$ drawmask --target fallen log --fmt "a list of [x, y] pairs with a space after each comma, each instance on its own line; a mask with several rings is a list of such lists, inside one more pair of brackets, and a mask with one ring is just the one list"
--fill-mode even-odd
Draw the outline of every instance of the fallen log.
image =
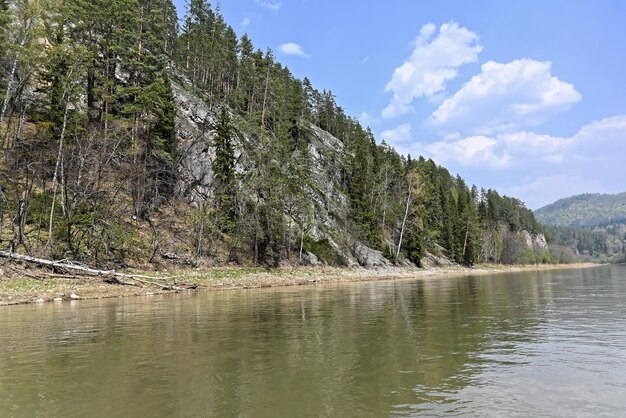
[[151, 285], [166, 290], [185, 290], [176, 286], [172, 286], [152, 281], [150, 280], [161, 280], [163, 279], [144, 276], [120, 273], [113, 270], [101, 270], [83, 266], [64, 261], [53, 261], [35, 257], [4, 251], [0, 251], [0, 256], [12, 260], [58, 269], [75, 271], [79, 272], [83, 275], [93, 276], [105, 278], [112, 278], [119, 279], [120, 284], [129, 285], [123, 279], [130, 279], [141, 283]]
[[115, 284], [120, 285], [127, 286], [144, 287], [134, 282], [128, 282], [116, 277], [108, 277], [110, 278], [105, 278], [104, 281], [105, 282], [109, 284]]

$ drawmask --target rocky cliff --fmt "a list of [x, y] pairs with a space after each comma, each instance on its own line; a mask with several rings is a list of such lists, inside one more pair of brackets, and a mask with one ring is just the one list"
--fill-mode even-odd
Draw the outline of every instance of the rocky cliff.
[[[369, 247], [346, 231], [345, 223], [348, 216], [349, 204], [342, 182], [339, 162], [344, 160], [348, 151], [340, 140], [317, 126], [311, 124], [307, 133], [308, 155], [306, 170], [311, 181], [295, 177], [298, 186], [306, 191], [308, 202], [313, 206], [306, 208], [301, 203], [285, 208], [285, 221], [293, 228], [304, 228], [308, 237], [331, 248], [336, 253], [333, 258], [348, 266], [360, 266], [371, 268], [393, 266], [392, 262], [383, 256], [382, 252]], [[176, 123], [178, 132], [180, 160], [177, 193], [194, 208], [211, 197], [211, 186], [213, 179], [212, 164], [215, 157], [213, 142], [216, 132], [216, 113], [207, 103], [191, 92], [183, 80], [172, 85], [177, 108]], [[236, 167], [240, 179], [244, 179], [257, 163], [253, 150], [258, 146], [258, 140], [241, 128], [237, 118], [232, 114], [235, 125], [235, 134], [232, 139], [235, 147]], [[303, 263], [314, 265], [328, 263], [324, 258], [304, 250]], [[245, 193], [252, 194], [246, 181], [241, 181], [240, 186]], [[439, 257], [432, 264], [448, 264], [444, 257]], [[404, 264], [414, 266], [405, 259]]]

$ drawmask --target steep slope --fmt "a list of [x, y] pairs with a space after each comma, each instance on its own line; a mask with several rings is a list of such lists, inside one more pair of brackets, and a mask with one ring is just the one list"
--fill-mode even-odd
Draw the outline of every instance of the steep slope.
[[[292, 177], [296, 187], [304, 191], [305, 201], [294, 201], [284, 207], [290, 236], [297, 235], [302, 241], [305, 262], [309, 264], [326, 263], [352, 266], [379, 267], [393, 265], [381, 252], [369, 247], [354, 237], [346, 228], [345, 223], [349, 216], [349, 199], [342, 184], [340, 163], [350, 156], [344, 144], [338, 139], [323, 129], [311, 124], [307, 132], [307, 158], [300, 161], [303, 166], [299, 168], [308, 174]], [[182, 157], [179, 169], [177, 193], [196, 208], [212, 198], [212, 186], [214, 174], [212, 168], [215, 157], [213, 145], [216, 133], [216, 116], [208, 104], [189, 91], [190, 87], [182, 77], [179, 82], [172, 85], [177, 108], [176, 124], [179, 134], [179, 153]], [[246, 124], [233, 116], [236, 134], [233, 138], [237, 171], [241, 180], [239, 186], [249, 199], [255, 194], [246, 178], [258, 163], [254, 150], [259, 146], [257, 139], [238, 126]], [[308, 250], [318, 250], [316, 254]]]
[[584, 227], [592, 227], [626, 221], [626, 193], [619, 194], [585, 194], [574, 196], [560, 200], [535, 211], [535, 215], [538, 221], [544, 224], [549, 225], [573, 227], [577, 228]]
[[[113, 0], [109, 2], [53, 2], [47, 7], [29, 8], [38, 2], [14, 2], [0, 40], [0, 149], [0, 243], [5, 248], [46, 258], [78, 260], [88, 264], [113, 266], [174, 261], [193, 265], [230, 263], [271, 266], [296, 263], [379, 266], [451, 262], [468, 265], [479, 262], [516, 263], [550, 262], [533, 213], [518, 199], [474, 187], [431, 160], [400, 155], [342, 109], [331, 92], [314, 88], [308, 79], [299, 80], [268, 51], [256, 50], [247, 35], [239, 37], [207, 0], [195, 0], [181, 27], [171, 0]], [[21, 48], [7, 48], [5, 44], [22, 44]], [[27, 23], [19, 16], [31, 15]]]
[[559, 245], [573, 250], [572, 256], [582, 260], [586, 260], [610, 262], [623, 262], [626, 256], [624, 252], [626, 248], [626, 193], [619, 194], [584, 194], [562, 199], [535, 211], [536, 218], [544, 224], [544, 230], [555, 247]]

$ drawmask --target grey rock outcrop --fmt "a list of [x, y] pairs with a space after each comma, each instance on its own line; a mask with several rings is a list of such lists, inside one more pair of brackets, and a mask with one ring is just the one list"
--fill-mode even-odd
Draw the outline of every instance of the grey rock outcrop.
[[385, 258], [381, 252], [370, 248], [359, 242], [356, 242], [352, 250], [353, 254], [360, 266], [368, 268], [385, 267], [389, 267], [394, 266], [389, 260]]
[[455, 264], [446, 257], [444, 256], [438, 256], [429, 252], [428, 251], [421, 261], [422, 266], [427, 268], [431, 267], [446, 266], [450, 266]]
[[311, 266], [317, 266], [321, 264], [319, 260], [315, 254], [305, 251], [304, 251], [302, 255], [302, 262], [304, 265]]
[[179, 181], [177, 187], [178, 194], [186, 198], [194, 205], [210, 196], [210, 186], [213, 176], [211, 168], [214, 155], [211, 145], [215, 131], [215, 118], [208, 105], [177, 83], [173, 83], [172, 88], [177, 107], [176, 124], [179, 136], [179, 155], [182, 160], [179, 166]]
[[537, 234], [535, 237], [534, 241], [534, 245], [535, 245], [539, 248], [543, 249], [547, 249], [548, 248], [548, 244], [546, 238], [544, 234]]
[[[310, 125], [307, 139], [310, 180], [296, 178], [307, 195], [306, 204], [285, 208], [285, 219], [287, 224], [294, 228], [305, 225], [307, 235], [317, 241], [326, 239], [331, 247], [349, 266], [386, 267], [393, 265], [381, 253], [345, 235], [345, 221], [348, 217], [349, 201], [342, 185], [342, 174], [338, 162], [345, 158], [347, 151], [344, 144], [337, 138], [316, 126]], [[177, 193], [196, 208], [202, 201], [211, 200], [211, 186], [213, 179], [212, 164], [215, 157], [213, 143], [216, 126], [216, 110], [185, 88], [186, 83], [184, 79], [179, 83], [173, 83], [173, 91], [177, 107], [176, 123], [179, 134], [179, 153], [181, 160]], [[255, 150], [258, 146], [257, 139], [238, 129], [237, 121], [234, 116], [235, 134], [232, 139], [235, 151], [236, 169], [243, 179], [254, 167]], [[305, 253], [303, 258], [305, 263], [312, 265], [322, 264], [318, 256], [311, 253]], [[247, 190], [244, 181], [241, 186], [243, 193], [252, 196], [253, 190]], [[347, 241], [354, 243], [348, 246]]]
[[544, 234], [539, 234], [533, 235], [526, 231], [525, 230], [520, 232], [523, 235], [526, 245], [529, 249], [547, 249], [548, 247], [547, 241]]

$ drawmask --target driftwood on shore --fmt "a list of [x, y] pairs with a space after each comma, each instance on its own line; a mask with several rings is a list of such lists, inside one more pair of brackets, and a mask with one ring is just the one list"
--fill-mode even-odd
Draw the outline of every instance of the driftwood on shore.
[[80, 278], [80, 276], [100, 277], [109, 283], [124, 285], [130, 285], [137, 286], [136, 282], [157, 287], [163, 290], [183, 290], [183, 288], [167, 284], [157, 282], [164, 279], [154, 277], [130, 274], [119, 273], [114, 270], [101, 270], [75, 264], [65, 261], [55, 261], [4, 251], [0, 251], [0, 257], [7, 258], [11, 260], [47, 267], [57, 270], [75, 272], [76, 276], [70, 275], [60, 275], [70, 278]]

